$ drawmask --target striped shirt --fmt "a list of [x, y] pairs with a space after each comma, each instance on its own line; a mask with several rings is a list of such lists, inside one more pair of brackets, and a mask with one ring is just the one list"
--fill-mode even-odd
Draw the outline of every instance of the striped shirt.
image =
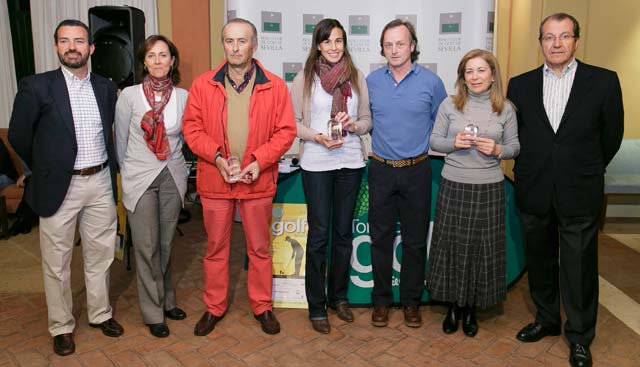
[[565, 68], [560, 76], [557, 76], [553, 70], [548, 67], [545, 62], [543, 69], [543, 102], [546, 113], [554, 132], [557, 132], [571, 91], [577, 67], [577, 63], [575, 57]]
[[77, 152], [74, 169], [81, 169], [96, 166], [101, 164], [108, 160], [103, 132], [102, 120], [90, 78], [90, 73], [83, 79], [79, 79], [63, 66], [62, 68], [68, 91], [72, 113], [78, 151]]

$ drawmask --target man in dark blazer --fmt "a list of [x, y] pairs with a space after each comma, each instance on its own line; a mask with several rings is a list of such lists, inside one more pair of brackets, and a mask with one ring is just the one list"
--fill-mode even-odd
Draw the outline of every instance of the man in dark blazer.
[[622, 95], [618, 78], [615, 72], [582, 63], [574, 58], [580, 35], [579, 25], [575, 18], [565, 13], [558, 13], [548, 17], [541, 23], [539, 40], [546, 64], [510, 80], [507, 96], [516, 106], [521, 149], [514, 168], [517, 205], [519, 209], [526, 250], [530, 292], [537, 311], [535, 322], [524, 327], [516, 336], [522, 342], [535, 342], [548, 335], [559, 335], [561, 331], [560, 298], [566, 311], [565, 336], [570, 344], [570, 362], [572, 366], [591, 366], [592, 360], [589, 347], [595, 335], [598, 301], [598, 261], [597, 257], [598, 231], [597, 222], [603, 200], [604, 178], [605, 168], [617, 152], [622, 140], [624, 127]]
[[114, 337], [122, 335], [123, 329], [113, 318], [109, 298], [109, 269], [113, 259], [116, 235], [115, 183], [116, 165], [112, 129], [116, 99], [116, 87], [111, 81], [88, 72], [87, 61], [94, 50], [88, 27], [78, 20], [65, 20], [58, 25], [54, 33], [55, 46], [61, 65], [59, 69], [27, 77], [20, 81], [9, 126], [9, 141], [18, 154], [32, 170], [31, 180], [25, 191], [25, 200], [40, 217], [40, 242], [43, 264], [44, 285], [48, 311], [49, 331], [53, 337], [54, 352], [62, 356], [75, 352], [73, 337], [75, 322], [72, 312], [72, 294], [70, 286], [70, 264], [76, 225], [78, 221], [82, 240], [88, 317], [91, 326], [100, 328], [105, 335]]

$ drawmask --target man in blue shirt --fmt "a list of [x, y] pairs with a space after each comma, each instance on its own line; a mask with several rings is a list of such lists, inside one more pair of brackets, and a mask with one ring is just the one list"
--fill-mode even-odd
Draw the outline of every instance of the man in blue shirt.
[[373, 326], [387, 326], [389, 307], [393, 302], [392, 281], [393, 251], [397, 228], [396, 223], [399, 216], [403, 251], [400, 281], [400, 301], [404, 310], [404, 323], [410, 327], [420, 327], [422, 322], [421, 315], [418, 308], [424, 288], [424, 276], [426, 256], [426, 243], [430, 218], [431, 180], [431, 170], [427, 154], [430, 135], [439, 105], [447, 97], [444, 85], [438, 76], [417, 64], [418, 53], [415, 29], [408, 21], [395, 20], [385, 25], [380, 39], [381, 53], [388, 61], [387, 65], [371, 73], [367, 78], [373, 122], [372, 139], [372, 159], [369, 169], [369, 218], [371, 241], [371, 251], [374, 285], [372, 296], [373, 305], [372, 322]]

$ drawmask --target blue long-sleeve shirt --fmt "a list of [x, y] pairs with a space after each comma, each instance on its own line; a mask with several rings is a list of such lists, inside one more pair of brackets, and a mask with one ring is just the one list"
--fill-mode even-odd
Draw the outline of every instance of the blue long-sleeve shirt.
[[429, 140], [439, 105], [447, 96], [442, 80], [435, 74], [414, 62], [411, 71], [399, 82], [395, 81], [388, 65], [373, 72], [367, 77], [367, 81], [373, 125], [372, 134], [372, 149], [375, 154], [385, 159], [398, 160], [418, 156], [429, 151]]

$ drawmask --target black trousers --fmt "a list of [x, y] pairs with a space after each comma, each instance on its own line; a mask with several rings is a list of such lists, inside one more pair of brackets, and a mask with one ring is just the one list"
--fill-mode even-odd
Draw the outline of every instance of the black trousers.
[[413, 166], [397, 168], [372, 160], [369, 167], [369, 219], [371, 242], [371, 256], [374, 285], [371, 295], [373, 305], [378, 306], [388, 306], [393, 304], [392, 279], [392, 272], [395, 254], [394, 250], [397, 228], [397, 220], [400, 219], [400, 231], [402, 242], [402, 257], [399, 283], [400, 293], [400, 301], [403, 306], [418, 306], [424, 291], [426, 255], [426, 243], [430, 219], [431, 201], [431, 167], [428, 159]]
[[[307, 219], [309, 227], [306, 248], [305, 281], [305, 288], [310, 319], [327, 319], [326, 305], [328, 297], [328, 304], [334, 307], [341, 302], [348, 302], [347, 297], [349, 282], [350, 262], [353, 246], [352, 222], [363, 169], [344, 169], [319, 172], [302, 171], [302, 179], [307, 205]], [[327, 255], [330, 232], [331, 234], [331, 259], [330, 266], [327, 270]], [[328, 276], [327, 294], [325, 297], [325, 280]]]
[[564, 328], [565, 337], [570, 342], [589, 346], [595, 336], [599, 290], [597, 250], [598, 246], [598, 215], [573, 217], [563, 216], [557, 207], [555, 199], [551, 211], [542, 215], [520, 213], [523, 235], [526, 251], [530, 293], [537, 310], [536, 321], [547, 326], [561, 325], [560, 304], [561, 299], [567, 318]]

